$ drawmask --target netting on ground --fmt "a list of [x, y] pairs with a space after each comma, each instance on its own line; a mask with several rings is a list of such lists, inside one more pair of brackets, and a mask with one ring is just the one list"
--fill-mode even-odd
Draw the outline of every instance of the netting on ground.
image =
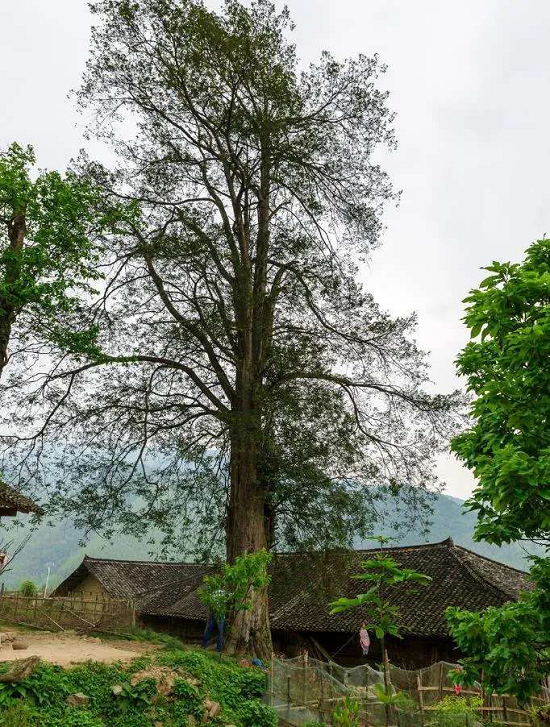
[[[266, 701], [276, 709], [282, 724], [301, 725], [310, 722], [331, 723], [331, 714], [337, 706], [343, 704], [347, 697], [354, 697], [360, 704], [360, 725], [384, 725], [386, 708], [381, 701], [376, 685], [384, 685], [384, 673], [365, 665], [349, 668], [330, 662], [301, 656], [291, 659], [280, 660], [273, 657], [268, 676], [268, 686]], [[474, 720], [460, 715], [443, 715], [433, 712], [433, 707], [445, 697], [456, 693], [448, 672], [457, 666], [447, 662], [439, 662], [426, 668], [415, 670], [405, 670], [390, 664], [388, 674], [388, 682], [392, 693], [403, 692], [410, 698], [410, 705], [406, 710], [391, 706], [391, 724], [401, 727], [470, 727]], [[514, 697], [497, 697], [493, 695], [484, 697], [483, 707], [478, 720], [499, 722], [511, 725], [530, 725], [530, 718], [526, 711], [519, 708]], [[479, 684], [460, 692], [463, 697], [483, 696]], [[550, 691], [545, 689], [539, 701], [550, 701]]]

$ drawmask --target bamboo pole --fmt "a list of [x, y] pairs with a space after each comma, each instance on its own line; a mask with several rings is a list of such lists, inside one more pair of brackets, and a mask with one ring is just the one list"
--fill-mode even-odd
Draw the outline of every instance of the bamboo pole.
[[270, 666], [270, 706], [274, 706], [274, 655], [272, 651], [271, 655]]
[[289, 675], [287, 678], [287, 701], [288, 713], [290, 714], [291, 694], [291, 688], [290, 683], [291, 685], [291, 679]]
[[[384, 684], [386, 696], [388, 695], [389, 691], [389, 661], [387, 651], [384, 647], [383, 656], [383, 664]], [[390, 720], [390, 707], [386, 702], [385, 707], [385, 726], [388, 727]]]
[[369, 668], [367, 664], [365, 666], [365, 722], [368, 726], [368, 700], [369, 678]]
[[424, 727], [425, 721], [424, 709], [423, 692], [421, 682], [421, 672], [420, 670], [417, 676], [417, 681], [418, 695], [421, 717], [421, 723], [422, 727]]
[[307, 650], [302, 653], [303, 665], [303, 672], [302, 676], [303, 680], [302, 691], [302, 701], [304, 705], [307, 700], [307, 679], [308, 657], [308, 652]]
[[322, 671], [321, 673], [321, 692], [320, 696], [321, 716], [321, 723], [324, 724], [324, 718], [323, 716], [325, 708], [324, 689], [324, 675]]

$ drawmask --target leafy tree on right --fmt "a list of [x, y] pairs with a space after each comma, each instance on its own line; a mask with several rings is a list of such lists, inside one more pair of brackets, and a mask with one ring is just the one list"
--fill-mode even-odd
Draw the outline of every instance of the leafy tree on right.
[[[471, 407], [473, 426], [453, 440], [452, 449], [476, 477], [478, 484], [467, 506], [478, 513], [476, 539], [499, 544], [523, 540], [535, 540], [550, 548], [550, 322], [550, 240], [542, 239], [531, 245], [522, 264], [493, 262], [487, 269], [490, 274], [467, 298], [465, 321], [474, 339], [467, 344], [457, 360], [459, 374], [467, 377], [469, 390], [476, 395]], [[451, 632], [467, 658], [462, 660], [464, 671], [456, 677], [465, 683], [481, 679], [489, 690], [516, 695], [522, 701], [539, 691], [542, 680], [550, 669], [550, 558], [533, 558], [530, 575], [535, 587], [522, 595], [519, 601], [478, 614], [449, 609], [448, 619]]]

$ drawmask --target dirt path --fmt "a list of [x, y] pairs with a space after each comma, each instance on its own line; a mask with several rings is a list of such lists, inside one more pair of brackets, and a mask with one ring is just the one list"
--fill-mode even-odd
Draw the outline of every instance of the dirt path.
[[36, 655], [48, 662], [64, 666], [90, 660], [106, 663], [131, 660], [141, 654], [156, 650], [158, 646], [135, 641], [107, 641], [94, 637], [78, 636], [72, 632], [55, 633], [17, 632], [16, 641], [29, 645], [26, 650], [14, 650], [11, 643], [2, 643], [0, 650], [0, 662], [10, 661]]

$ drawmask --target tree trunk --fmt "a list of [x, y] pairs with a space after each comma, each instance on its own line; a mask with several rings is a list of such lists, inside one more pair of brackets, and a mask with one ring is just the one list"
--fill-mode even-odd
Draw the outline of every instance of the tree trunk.
[[8, 350], [12, 326], [16, 315], [16, 308], [13, 293], [10, 289], [19, 279], [21, 272], [21, 252], [23, 248], [26, 231], [26, 223], [24, 211], [15, 212], [7, 226], [10, 250], [11, 256], [7, 260], [4, 282], [8, 292], [6, 298], [0, 298], [0, 377], [8, 361]]
[[[233, 562], [237, 556], [265, 549], [267, 545], [264, 510], [264, 492], [258, 477], [257, 459], [259, 440], [253, 431], [247, 429], [247, 435], [242, 431], [232, 438], [230, 470], [230, 498], [228, 512], [226, 535], [227, 557], [229, 562]], [[250, 610], [238, 611], [230, 625], [226, 648], [228, 653], [254, 654], [265, 662], [271, 657], [272, 648], [268, 609], [267, 589], [251, 594], [252, 606]]]

